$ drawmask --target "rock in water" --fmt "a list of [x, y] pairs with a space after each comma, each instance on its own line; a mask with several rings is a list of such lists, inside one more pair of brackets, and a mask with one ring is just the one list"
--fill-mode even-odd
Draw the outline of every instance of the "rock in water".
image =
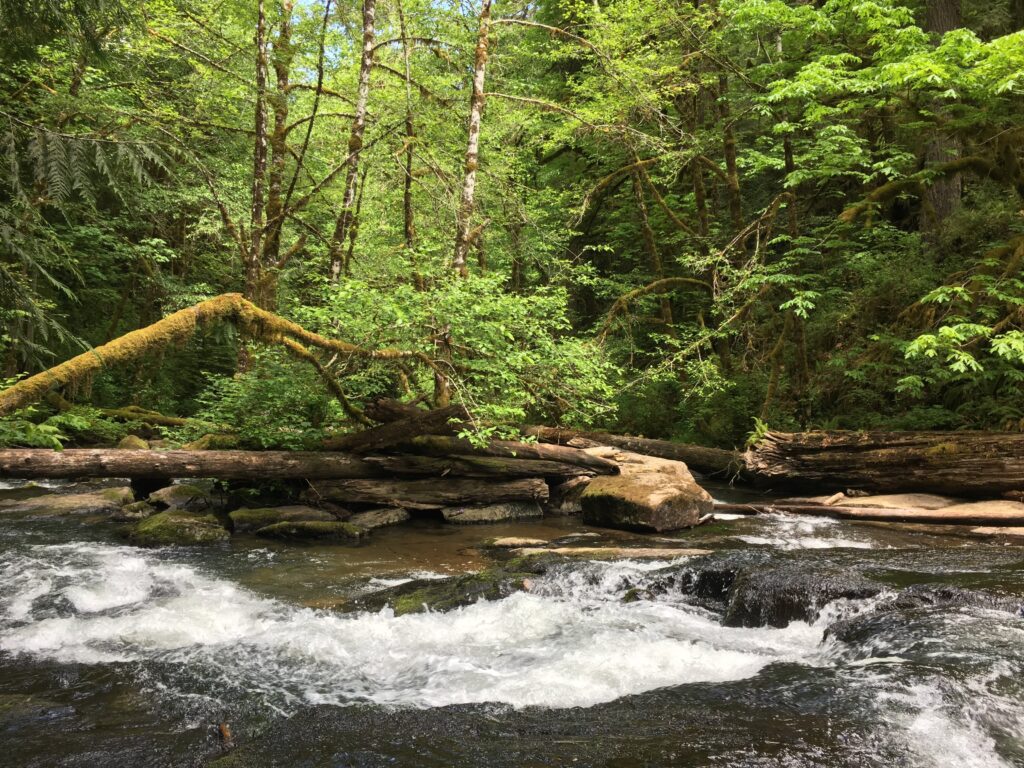
[[303, 521], [337, 521], [336, 517], [328, 512], [308, 506], [298, 505], [261, 508], [243, 508], [232, 511], [229, 515], [235, 531], [239, 533], [255, 531], [277, 523]]
[[179, 510], [168, 510], [152, 516], [138, 523], [129, 535], [130, 542], [142, 546], [186, 545], [209, 544], [229, 539], [230, 534], [214, 515], [196, 513]]
[[351, 516], [347, 522], [357, 526], [371, 530], [377, 528], [403, 523], [410, 519], [410, 515], [406, 510], [399, 508], [382, 508], [358, 513]]
[[208, 490], [198, 485], [182, 483], [168, 486], [149, 494], [148, 501], [159, 508], [170, 510], [183, 510], [197, 512], [203, 512], [211, 510], [216, 506], [216, 501]]
[[697, 525], [701, 517], [713, 511], [713, 501], [710, 495], [698, 485], [684, 463], [608, 448], [595, 448], [587, 451], [619, 462], [620, 474], [598, 476], [592, 479], [581, 496], [584, 523], [598, 526], [645, 532], [662, 532], [689, 528]]
[[349, 523], [335, 520], [333, 521], [304, 521], [280, 522], [267, 526], [256, 531], [256, 535], [262, 537], [289, 540], [353, 541], [360, 539], [367, 533], [366, 529]]
[[533, 501], [516, 501], [489, 505], [446, 507], [441, 511], [446, 522], [462, 524], [471, 523], [488, 523], [542, 517], [543, 511], [539, 504]]
[[124, 506], [133, 502], [134, 498], [131, 489], [127, 487], [105, 489], [89, 493], [73, 494], [48, 494], [26, 499], [0, 501], [0, 514], [55, 515], [116, 514]]

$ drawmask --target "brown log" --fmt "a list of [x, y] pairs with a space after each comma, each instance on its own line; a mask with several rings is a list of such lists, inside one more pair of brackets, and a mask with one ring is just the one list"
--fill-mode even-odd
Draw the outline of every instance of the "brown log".
[[488, 456], [459, 455], [447, 457], [440, 457], [404, 454], [384, 456], [366, 456], [365, 461], [394, 475], [427, 475], [437, 477], [453, 476], [468, 477], [542, 477], [562, 480], [573, 477], [594, 475], [594, 471], [580, 466], [559, 461]]
[[952, 507], [935, 509], [875, 507], [853, 507], [836, 505], [769, 502], [752, 504], [715, 504], [715, 511], [743, 514], [760, 514], [783, 513], [828, 517], [839, 519], [897, 523], [945, 524], [962, 525], [1015, 526], [1024, 524], [1024, 509], [990, 509], [985, 503], [973, 504], [959, 504]]
[[546, 442], [565, 444], [572, 440], [584, 439], [597, 444], [608, 445], [641, 454], [683, 462], [692, 470], [708, 474], [721, 474], [731, 477], [742, 473], [744, 467], [742, 455], [737, 452], [676, 442], [605, 433], [539, 426], [526, 428], [525, 433]]
[[420, 435], [443, 434], [451, 435], [462, 429], [462, 423], [470, 417], [463, 405], [453, 405], [448, 407], [432, 410], [424, 410], [414, 415], [360, 432], [326, 440], [323, 447], [328, 450], [337, 450], [366, 453], [392, 447]]
[[491, 441], [486, 446], [478, 446], [465, 439], [453, 437], [433, 435], [425, 435], [411, 439], [402, 445], [403, 449], [427, 454], [444, 456], [469, 454], [513, 458], [547, 460], [580, 466], [593, 471], [598, 474], [618, 474], [619, 468], [615, 462], [588, 453], [579, 449], [565, 446], [542, 444], [534, 444], [495, 440]]
[[458, 478], [441, 480], [432, 478], [416, 480], [362, 479], [312, 482], [306, 493], [307, 499], [325, 500], [343, 503], [370, 503], [416, 509], [433, 509], [462, 504], [486, 504], [511, 501], [532, 500], [543, 502], [548, 499], [548, 487], [544, 480], [536, 478], [499, 481], [489, 478]]
[[204, 477], [243, 480], [276, 479], [311, 479], [366, 478], [382, 474], [380, 469], [358, 457], [340, 453], [324, 452], [216, 450], [169, 450], [71, 449], [56, 451], [45, 449], [0, 449], [0, 477], [33, 478], [135, 477], [160, 478]]
[[382, 423], [387, 423], [408, 418], [416, 418], [427, 412], [422, 408], [390, 398], [381, 398], [364, 406], [364, 412], [369, 418]]
[[812, 487], [819, 493], [855, 488], [881, 493], [919, 491], [962, 497], [992, 497], [1020, 489], [1024, 475], [1024, 434], [976, 432], [821, 432], [769, 433], [744, 455], [747, 469], [761, 485]]

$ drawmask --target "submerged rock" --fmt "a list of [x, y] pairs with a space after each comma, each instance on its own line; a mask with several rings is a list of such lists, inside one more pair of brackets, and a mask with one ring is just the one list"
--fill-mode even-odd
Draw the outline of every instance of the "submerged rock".
[[256, 535], [262, 537], [287, 540], [357, 541], [367, 534], [367, 530], [347, 522], [337, 521], [300, 520], [288, 522], [280, 522], [256, 530]]
[[212, 510], [218, 506], [216, 501], [210, 491], [200, 485], [183, 483], [167, 486], [151, 493], [148, 498], [149, 502], [161, 509], [172, 510], [182, 510], [196, 512], [203, 512]]
[[229, 515], [235, 532], [239, 533], [256, 531], [276, 523], [302, 521], [337, 521], [336, 517], [328, 512], [308, 506], [298, 505], [249, 509], [245, 508], [234, 510]]
[[666, 548], [628, 547], [556, 547], [552, 548], [534, 547], [524, 547], [513, 550], [514, 554], [525, 557], [548, 554], [553, 554], [570, 557], [593, 559], [672, 559], [680, 557], [702, 556], [711, 554], [711, 550], [701, 549]]
[[684, 463], [606, 448], [589, 450], [607, 458], [613, 458], [620, 466], [620, 475], [604, 475], [593, 478], [582, 493], [581, 500], [584, 522], [597, 526], [645, 532], [664, 532], [696, 526], [702, 517], [713, 512], [713, 501], [710, 495], [698, 485]]
[[411, 516], [406, 510], [399, 508], [382, 508], [353, 514], [347, 521], [352, 524], [369, 530], [407, 522]]
[[90, 493], [70, 494], [47, 494], [25, 499], [0, 501], [0, 514], [19, 514], [45, 516], [101, 514], [115, 514], [124, 506], [135, 501], [130, 487], [105, 488]]
[[794, 563], [743, 569], [730, 587], [729, 601], [723, 620], [724, 626], [741, 627], [758, 627], [769, 626], [783, 628], [793, 621], [812, 621], [827, 603], [840, 599], [862, 599], [878, 595], [882, 590], [882, 586], [865, 578], [856, 572], [806, 569]]
[[469, 506], [447, 507], [442, 510], [445, 522], [463, 524], [468, 523], [486, 523], [542, 517], [543, 511], [539, 504], [533, 501], [515, 501], [509, 502], [479, 506]]
[[190, 545], [212, 544], [228, 539], [230, 534], [215, 515], [176, 510], [168, 510], [156, 514], [138, 523], [130, 533], [129, 538], [132, 543], [142, 546]]

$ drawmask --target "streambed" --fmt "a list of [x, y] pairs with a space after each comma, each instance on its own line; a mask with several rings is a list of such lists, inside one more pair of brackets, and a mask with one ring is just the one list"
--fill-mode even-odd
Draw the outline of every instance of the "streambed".
[[[1007, 539], [981, 540], [924, 527], [870, 525], [781, 515], [725, 520], [679, 535], [646, 537], [588, 530], [573, 518], [550, 518], [536, 523], [456, 527], [424, 521], [380, 531], [361, 547], [273, 545], [240, 537], [211, 548], [142, 550], [124, 545], [111, 526], [73, 518], [5, 520], [0, 533], [0, 723], [5, 738], [0, 763], [21, 766], [255, 765], [408, 766], [686, 765], [735, 766], [1010, 766], [1024, 764], [1024, 550]], [[621, 545], [704, 547], [715, 554], [692, 559], [555, 562], [507, 597], [443, 612], [339, 611], [347, 600], [414, 579], [435, 580], [487, 567], [492, 559], [478, 548], [483, 539], [506, 535]]]

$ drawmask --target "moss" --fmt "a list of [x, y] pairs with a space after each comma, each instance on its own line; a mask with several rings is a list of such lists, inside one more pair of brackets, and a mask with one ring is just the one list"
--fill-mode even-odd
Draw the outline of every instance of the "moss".
[[226, 540], [230, 535], [226, 528], [213, 516], [173, 510], [169, 510], [152, 516], [138, 523], [129, 534], [130, 542], [142, 546], [156, 546], [210, 544]]
[[129, 434], [120, 440], [117, 446], [118, 449], [129, 450], [148, 450], [150, 446], [145, 440], [135, 435]]
[[175, 484], [160, 489], [150, 494], [149, 501], [159, 507], [174, 510], [183, 509], [193, 511], [207, 511], [215, 506], [214, 500], [206, 488], [193, 484]]
[[304, 521], [280, 522], [261, 528], [255, 532], [257, 536], [280, 539], [347, 541], [359, 540], [367, 534], [366, 529], [348, 523], [336, 521]]
[[246, 508], [234, 510], [229, 515], [235, 530], [239, 532], [255, 531], [278, 523], [306, 521], [315, 521], [332, 522], [338, 520], [328, 512], [305, 506], [282, 506], [250, 509]]

